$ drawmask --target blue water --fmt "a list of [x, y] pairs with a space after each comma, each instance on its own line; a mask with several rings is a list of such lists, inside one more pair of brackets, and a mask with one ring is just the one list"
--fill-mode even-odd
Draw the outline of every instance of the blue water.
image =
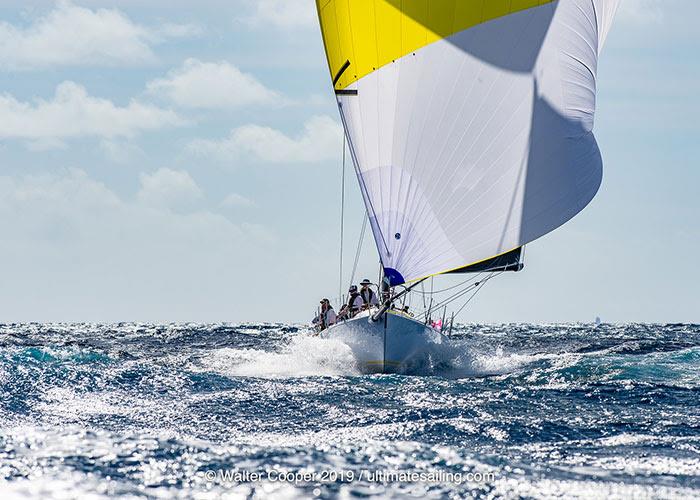
[[[279, 325], [193, 325], [95, 324], [47, 325], [0, 325], [0, 495], [73, 498], [121, 495], [161, 498], [173, 496], [214, 498], [220, 495], [263, 498], [452, 496], [515, 497], [700, 497], [700, 325], [539, 325], [467, 326], [459, 328], [452, 346], [434, 355], [422, 376], [361, 376], [346, 345], [312, 336], [302, 327]], [[231, 481], [231, 472], [262, 474], [258, 481]], [[418, 480], [380, 475], [398, 471], [426, 475]], [[312, 482], [294, 480], [300, 472], [317, 474]]]

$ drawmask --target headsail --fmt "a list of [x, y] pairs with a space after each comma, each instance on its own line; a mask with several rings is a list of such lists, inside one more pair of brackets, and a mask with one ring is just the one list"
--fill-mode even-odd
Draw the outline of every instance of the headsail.
[[392, 285], [431, 275], [459, 270], [506, 255], [513, 256], [518, 248], [565, 223], [584, 208], [596, 194], [602, 178], [602, 160], [592, 132], [598, 55], [619, 0], [316, 0], [330, 70], [342, 118], [381, 259]]

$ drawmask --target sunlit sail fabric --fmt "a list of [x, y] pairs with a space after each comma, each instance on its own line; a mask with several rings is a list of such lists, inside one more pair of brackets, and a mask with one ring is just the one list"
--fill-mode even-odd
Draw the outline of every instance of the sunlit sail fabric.
[[316, 0], [324, 42], [342, 119], [378, 249], [388, 278], [393, 285], [466, 267], [505, 254], [559, 227], [583, 209], [596, 194], [602, 178], [602, 159], [592, 132], [595, 104], [597, 60], [619, 0]]

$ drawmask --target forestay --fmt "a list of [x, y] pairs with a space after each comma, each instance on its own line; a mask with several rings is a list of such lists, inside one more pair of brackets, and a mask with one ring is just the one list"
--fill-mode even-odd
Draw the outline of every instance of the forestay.
[[602, 178], [602, 159], [592, 132], [595, 106], [597, 60], [619, 0], [316, 0], [329, 65], [345, 130], [382, 263], [393, 285], [463, 268], [511, 252], [565, 223], [584, 208], [596, 194]]

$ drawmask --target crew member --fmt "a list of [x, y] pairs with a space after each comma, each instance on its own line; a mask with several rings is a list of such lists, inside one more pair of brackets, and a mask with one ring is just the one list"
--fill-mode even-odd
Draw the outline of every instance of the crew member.
[[321, 306], [321, 310], [319, 315], [315, 318], [313, 322], [321, 331], [336, 323], [337, 319], [336, 314], [327, 298], [325, 298], [320, 301]]
[[348, 291], [349, 295], [348, 302], [343, 307], [341, 311], [341, 317], [346, 318], [351, 318], [361, 310], [363, 306], [363, 300], [358, 290], [356, 285], [351, 285]]
[[372, 306], [378, 306], [379, 302], [377, 296], [374, 292], [370, 287], [371, 283], [369, 279], [365, 279], [360, 283], [361, 287], [360, 294], [362, 298], [363, 302], [363, 309], [367, 309]]

